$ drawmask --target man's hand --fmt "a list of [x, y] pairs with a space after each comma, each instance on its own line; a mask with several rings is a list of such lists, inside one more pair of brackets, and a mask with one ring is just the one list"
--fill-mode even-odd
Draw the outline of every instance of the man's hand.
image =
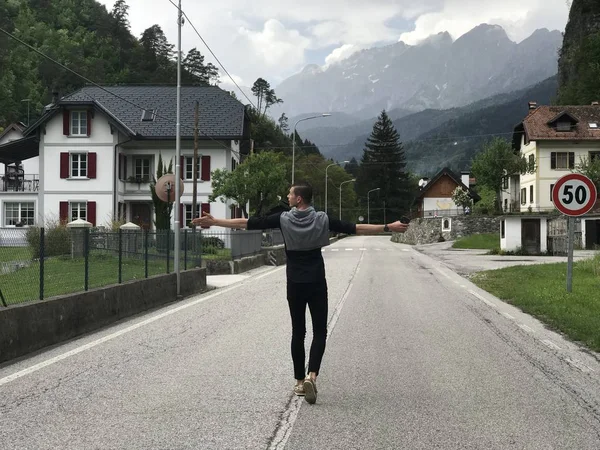
[[410, 226], [399, 221], [397, 221], [387, 225], [392, 232], [405, 233], [408, 228]]
[[216, 225], [216, 220], [211, 214], [204, 212], [202, 212], [202, 216], [198, 218], [196, 218], [192, 220], [192, 224], [201, 226], [202, 227], [208, 227]]

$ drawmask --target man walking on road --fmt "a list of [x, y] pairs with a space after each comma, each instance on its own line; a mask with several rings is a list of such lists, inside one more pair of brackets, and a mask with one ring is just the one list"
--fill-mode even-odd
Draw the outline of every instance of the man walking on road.
[[[216, 219], [206, 212], [202, 217], [194, 219], [192, 223], [203, 227], [214, 226], [252, 230], [281, 229], [284, 238], [287, 261], [287, 296], [292, 322], [292, 332], [291, 351], [296, 382], [294, 389], [295, 395], [304, 396], [308, 403], [315, 404], [317, 396], [316, 381], [325, 349], [327, 332], [328, 301], [324, 262], [320, 248], [329, 245], [329, 232], [363, 235], [374, 234], [391, 231], [404, 233], [409, 225], [398, 221], [385, 225], [354, 224], [337, 219], [315, 210], [311, 205], [313, 192], [311, 186], [307, 183], [299, 182], [291, 187], [287, 197], [291, 210], [262, 218], [256, 217], [233, 219]], [[313, 339], [310, 350], [308, 370], [308, 375], [305, 374], [305, 352], [304, 343], [306, 331], [305, 314], [307, 304], [310, 311], [313, 327]]]

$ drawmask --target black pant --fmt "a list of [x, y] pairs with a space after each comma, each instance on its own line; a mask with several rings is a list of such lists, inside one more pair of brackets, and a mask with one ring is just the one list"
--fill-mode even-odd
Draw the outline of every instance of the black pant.
[[296, 283], [287, 281], [287, 297], [290, 310], [292, 325], [292, 332], [291, 351], [294, 369], [294, 375], [297, 380], [305, 378], [305, 349], [304, 344], [306, 332], [305, 314], [307, 303], [311, 314], [313, 330], [313, 339], [310, 350], [308, 372], [314, 372], [318, 374], [325, 349], [327, 334], [328, 301], [326, 280], [313, 283]]

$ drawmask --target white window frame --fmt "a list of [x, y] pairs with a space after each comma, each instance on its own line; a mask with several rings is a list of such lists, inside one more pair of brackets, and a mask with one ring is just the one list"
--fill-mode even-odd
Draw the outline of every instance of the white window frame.
[[[442, 218], [442, 232], [451, 232], [452, 226], [452, 219], [450, 218]], [[448, 227], [445, 227], [445, 222], [448, 221]]]
[[[184, 217], [185, 221], [183, 225], [184, 227], [188, 227], [189, 225], [188, 224], [193, 220], [192, 213], [192, 204], [185, 204], [184, 207]], [[200, 204], [196, 204], [197, 213], [200, 209]]]
[[[88, 210], [86, 201], [69, 201], [69, 216], [70, 221], [74, 221], [81, 218], [86, 221], [88, 220]], [[77, 216], [74, 216], [75, 206], [77, 209]], [[82, 216], [82, 211], [84, 212], [83, 217]], [[83, 209], [82, 207], [83, 204]]]
[[[193, 161], [193, 156], [185, 156], [184, 159], [185, 170], [184, 173], [185, 174], [184, 179], [186, 180], [193, 181], [193, 173], [192, 169]], [[201, 176], [202, 156], [200, 155], [198, 156], [197, 167], [198, 172], [197, 179], [198, 181], [202, 181]]]
[[89, 123], [88, 125], [87, 120], [87, 111], [74, 110], [70, 112], [70, 121], [69, 126], [70, 132], [70, 136], [83, 137], [87, 137]]
[[[89, 171], [89, 162], [88, 153], [84, 152], [74, 152], [69, 154], [69, 172], [70, 178], [81, 179], [87, 179]], [[77, 169], [74, 169], [75, 158], [77, 161]], [[85, 170], [85, 175], [81, 175], [83, 170]], [[82, 170], [82, 164], [86, 166]], [[75, 171], [77, 171], [77, 175], [75, 175]]]
[[17, 224], [8, 224], [8, 220], [9, 216], [6, 208], [10, 205], [18, 205], [18, 218], [17, 222], [23, 223], [23, 212], [24, 210], [23, 205], [32, 205], [33, 212], [33, 216], [30, 223], [24, 223], [23, 226], [25, 227], [30, 226], [34, 226], [35, 222], [36, 206], [35, 201], [7, 201], [2, 204], [3, 214], [3, 226], [6, 228], [15, 228]]
[[[150, 180], [151, 172], [151, 168], [152, 162], [151, 157], [147, 156], [140, 156], [134, 158], [134, 165], [133, 170], [135, 178]], [[147, 173], [148, 174], [144, 174], [144, 162], [148, 162]], [[141, 174], [138, 174], [138, 163], [141, 162]]]

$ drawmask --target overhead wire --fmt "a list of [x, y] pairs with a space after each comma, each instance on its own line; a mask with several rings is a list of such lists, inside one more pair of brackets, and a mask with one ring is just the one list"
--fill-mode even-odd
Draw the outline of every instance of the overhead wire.
[[257, 107], [253, 102], [240, 87], [227, 70], [198, 31], [183, 9], [183, 8], [180, 9], [178, 5], [173, 2], [173, 0], [168, 0], [174, 7], [180, 11], [197, 35], [223, 70], [238, 89], [242, 94], [250, 103], [255, 109], [259, 109]]

